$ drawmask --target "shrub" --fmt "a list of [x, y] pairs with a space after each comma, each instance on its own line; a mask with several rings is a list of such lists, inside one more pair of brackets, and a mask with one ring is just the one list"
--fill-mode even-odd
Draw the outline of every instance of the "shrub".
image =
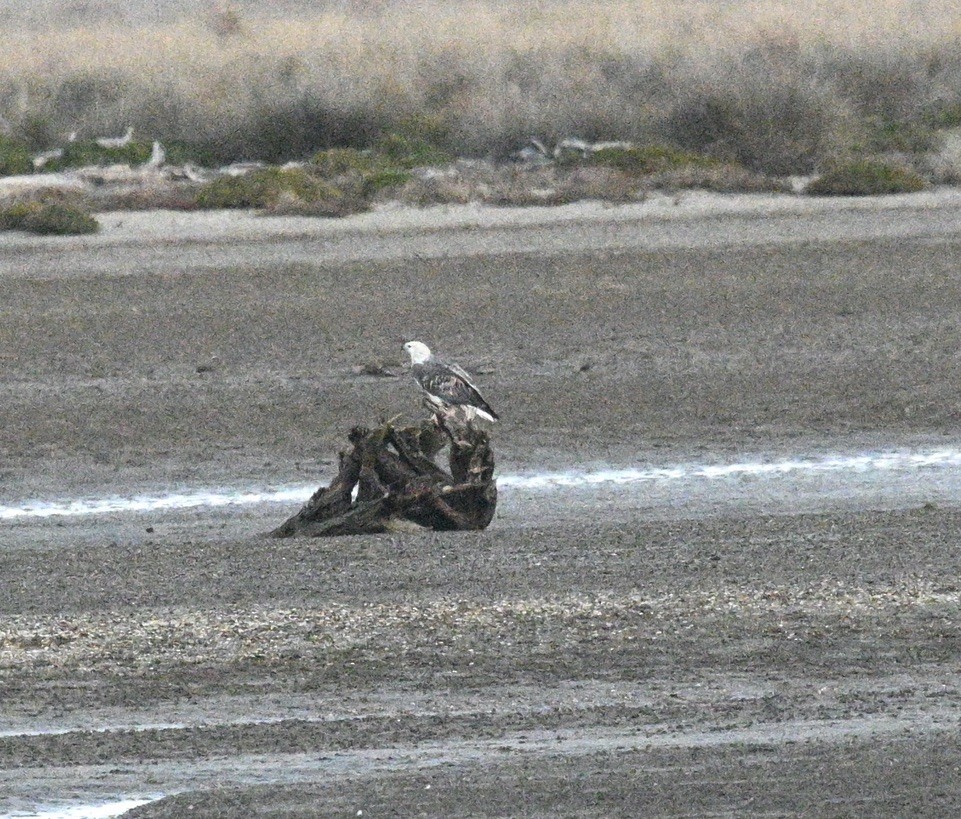
[[930, 56], [919, 53], [911, 55], [896, 48], [864, 49], [857, 50], [837, 49], [826, 52], [823, 69], [831, 77], [837, 89], [861, 116], [884, 123], [905, 123], [915, 121], [923, 114], [927, 94], [945, 81], [951, 85], [951, 78], [936, 76], [940, 73], [930, 62]]
[[384, 165], [383, 160], [369, 151], [363, 151], [351, 148], [333, 148], [319, 152], [309, 161], [316, 168], [317, 172], [326, 178], [332, 178], [350, 173], [363, 174], [370, 173], [381, 169]]
[[805, 193], [812, 195], [839, 195], [856, 196], [916, 192], [924, 189], [929, 185], [921, 176], [914, 171], [901, 165], [876, 159], [858, 159], [835, 164], [805, 188]]
[[283, 195], [309, 204], [324, 199], [338, 199], [343, 193], [328, 182], [302, 169], [263, 168], [237, 177], [225, 176], [205, 184], [197, 191], [196, 202], [198, 207], [208, 209], [231, 208], [269, 208], [277, 205]]
[[453, 158], [447, 153], [423, 138], [400, 133], [388, 133], [375, 144], [374, 150], [401, 168], [410, 169], [417, 167], [433, 166], [449, 164]]
[[166, 155], [166, 163], [175, 166], [179, 165], [192, 164], [202, 167], [215, 167], [217, 163], [216, 157], [210, 149], [204, 146], [180, 140], [162, 140]]
[[20, 230], [42, 235], [76, 235], [93, 233], [99, 231], [99, 223], [89, 212], [76, 206], [62, 203], [22, 202], [0, 209], [0, 229], [11, 230]]
[[273, 88], [263, 88], [258, 91], [266, 96], [266, 100], [246, 115], [242, 110], [233, 113], [234, 122], [226, 121], [210, 124], [212, 131], [209, 135], [217, 144], [216, 154], [223, 160], [258, 158], [271, 163], [280, 164], [288, 160], [308, 156], [322, 145], [358, 145], [367, 143], [380, 128], [375, 114], [367, 112], [333, 111], [326, 100], [310, 94], [297, 94], [292, 97], [285, 91]]
[[392, 158], [382, 154], [352, 149], [330, 149], [317, 154], [311, 159], [311, 164], [319, 174], [337, 186], [362, 197], [368, 197], [386, 188], [403, 186], [411, 177], [409, 171], [404, 167], [395, 163]]
[[563, 175], [559, 181], [558, 188], [562, 196], [569, 201], [576, 201], [590, 199], [611, 202], [634, 202], [642, 200], [646, 194], [642, 183], [635, 175], [607, 167], [578, 167]]
[[687, 149], [712, 155], [727, 161], [733, 161], [759, 172], [783, 175], [810, 172], [820, 158], [837, 150], [847, 139], [851, 128], [850, 117], [843, 104], [835, 98], [829, 88], [809, 88], [789, 78], [775, 76], [766, 78], [748, 78], [726, 85], [692, 89], [675, 104], [663, 123], [669, 140]]
[[370, 206], [369, 202], [362, 197], [349, 193], [343, 193], [337, 196], [306, 202], [288, 193], [283, 193], [275, 204], [265, 209], [265, 214], [273, 216], [302, 216], [336, 218], [343, 217], [368, 210]]
[[933, 128], [955, 128], [961, 126], [961, 103], [957, 102], [944, 102], [932, 106], [930, 111], [926, 115], [925, 122]]
[[100, 186], [86, 193], [85, 198], [94, 210], [103, 211], [125, 210], [129, 211], [162, 209], [166, 210], [195, 211], [199, 209], [196, 200], [196, 185], [177, 183], [168, 185], [130, 186]]
[[589, 163], [612, 168], [634, 175], [645, 175], [681, 167], [712, 167], [720, 164], [718, 160], [701, 154], [689, 152], [662, 145], [646, 145], [628, 148], [603, 148], [593, 153], [588, 159]]
[[208, 25], [215, 35], [222, 40], [242, 37], [248, 32], [239, 11], [226, 5], [216, 7], [209, 12]]
[[791, 185], [782, 179], [768, 176], [751, 171], [740, 165], [719, 162], [712, 165], [691, 165], [681, 166], [654, 174], [650, 179], [651, 186], [658, 189], [671, 190], [699, 189], [722, 193], [791, 193]]
[[460, 204], [475, 201], [501, 206], [541, 206], [565, 204], [588, 199], [615, 202], [633, 202], [643, 200], [645, 193], [638, 178], [615, 169], [600, 166], [580, 165], [569, 167], [550, 165], [527, 169], [481, 162], [476, 162], [429, 174], [417, 174], [397, 193], [401, 201], [421, 206], [440, 204]]
[[395, 124], [392, 130], [397, 133], [406, 137], [423, 141], [435, 146], [447, 144], [450, 138], [450, 129], [440, 116], [433, 114], [419, 113], [402, 118]]
[[57, 135], [51, 121], [48, 117], [33, 113], [27, 114], [14, 130], [15, 141], [20, 142], [31, 153], [39, 152], [57, 141]]
[[[129, 63], [111, 68], [101, 66], [88, 68], [77, 66], [62, 73], [56, 72], [50, 77], [53, 81], [47, 86], [51, 105], [45, 109], [47, 119], [61, 123], [61, 127], [70, 122], [70, 130], [82, 124], [88, 127], [102, 126], [105, 121], [99, 118], [84, 123], [84, 118], [92, 112], [110, 111], [133, 90], [137, 95], [142, 94], [142, 87], [136, 81], [136, 72], [131, 72]], [[54, 132], [50, 130], [42, 145], [49, 145]], [[143, 52], [143, 42], [134, 48], [133, 53]]]
[[868, 129], [867, 150], [871, 153], [912, 153], [921, 154], [935, 150], [938, 146], [939, 136], [933, 127], [923, 122], [882, 122], [869, 117], [865, 123]]
[[442, 204], [466, 204], [474, 198], [476, 185], [456, 175], [439, 175], [437, 176], [414, 176], [399, 192], [399, 198], [403, 202], [421, 207]]
[[783, 4], [697, 3], [712, 13], [697, 13], [675, 0], [646, 4], [641, 26], [634, 3], [603, 4], [603, 14], [574, 0], [520, 5], [482, 0], [468, 4], [378, 3], [320, 4], [294, 21], [277, 18], [269, 4], [245, 4], [243, 21], [228, 10], [205, 27], [194, 21], [116, 24], [96, 38], [76, 16], [53, 38], [12, 22], [0, 36], [10, 53], [0, 107], [31, 151], [56, 144], [57, 135], [74, 129], [93, 134], [109, 123], [132, 123], [143, 133], [161, 133], [173, 164], [170, 141], [185, 140], [222, 162], [255, 158], [276, 162], [308, 156], [322, 146], [373, 147], [404, 167], [443, 162], [447, 154], [499, 157], [519, 148], [532, 133], [552, 143], [569, 136], [661, 141], [770, 174], [808, 173], [831, 156], [849, 155], [857, 142], [865, 153], [922, 145], [929, 139], [917, 123], [948, 126], [961, 123], [961, 45], [956, 35], [961, 13], [933, 0], [877, 4], [870, 14], [852, 0], [827, 13], [806, 14], [800, 7], [785, 18]]
[[371, 196], [385, 189], [395, 187], [399, 187], [407, 183], [411, 177], [410, 173], [404, 170], [390, 168], [386, 168], [371, 173], [364, 176], [362, 189], [365, 196]]
[[67, 144], [63, 150], [63, 154], [60, 158], [51, 160], [43, 167], [47, 171], [57, 171], [70, 168], [122, 164], [139, 165], [148, 161], [152, 151], [152, 143], [132, 141], [124, 146], [116, 148], [104, 148], [92, 140], [84, 140]]
[[30, 173], [33, 169], [30, 153], [25, 145], [8, 137], [0, 136], [0, 175], [4, 176]]

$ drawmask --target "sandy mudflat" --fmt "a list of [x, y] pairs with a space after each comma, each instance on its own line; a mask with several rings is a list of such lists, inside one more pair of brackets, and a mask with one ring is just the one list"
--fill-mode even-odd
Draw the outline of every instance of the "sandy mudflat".
[[[504, 491], [495, 523], [485, 532], [275, 542], [261, 535], [293, 510], [266, 504], [150, 513], [7, 519], [0, 528], [0, 816], [49, 805], [160, 797], [131, 816], [363, 816], [952, 815], [961, 804], [957, 727], [961, 714], [961, 497], [953, 471], [920, 471], [901, 485], [861, 470], [795, 484], [747, 475], [704, 493], [694, 483], [587, 493]], [[726, 462], [882, 450], [928, 450], [961, 444], [961, 199], [950, 193], [854, 202], [695, 195], [620, 209], [386, 211], [335, 222], [266, 219], [242, 214], [107, 214], [98, 237], [61, 240], [0, 236], [0, 503], [162, 493], [176, 490], [321, 483], [352, 424], [420, 410], [408, 380], [356, 375], [356, 366], [375, 361], [401, 373], [400, 343], [419, 336], [471, 368], [505, 421], [493, 433], [501, 471]]]

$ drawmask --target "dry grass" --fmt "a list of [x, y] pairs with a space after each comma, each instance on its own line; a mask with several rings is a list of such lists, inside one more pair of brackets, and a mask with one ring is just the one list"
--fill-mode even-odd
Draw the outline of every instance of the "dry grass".
[[[81, 17], [54, 30], [55, 38], [45, 39], [42, 31], [26, 32], [8, 24], [0, 35], [4, 67], [23, 64], [28, 70], [42, 64], [71, 69], [127, 69], [135, 62], [144, 67], [158, 66], [158, 57], [191, 69], [218, 68], [234, 64], [239, 55], [258, 54], [280, 58], [328, 55], [329, 64], [357, 64], [357, 58], [373, 54], [390, 60], [381, 69], [403, 66], [418, 54], [458, 52], [495, 65], [507, 54], [580, 47], [594, 53], [622, 54], [678, 51], [701, 55], [742, 49], [745, 44], [775, 37], [802, 46], [832, 45], [869, 51], [894, 47], [925, 47], [961, 37], [961, 8], [936, 0], [842, 0], [828, 5], [818, 0], [732, 0], [726, 3], [715, 0], [650, 0], [641, 6], [624, 0], [551, 0], [535, 4], [504, 3], [497, 0], [414, 4], [395, 1], [378, 5], [341, 3], [318, 10], [318, 4], [303, 2], [300, 12], [278, 19], [261, 11], [265, 3], [235, 8], [237, 36], [224, 36], [217, 17], [204, 8], [184, 18], [139, 26], [96, 20], [85, 26]], [[117, 10], [129, 6], [116, 2]]]
[[713, 167], [705, 167], [694, 165], [664, 171], [651, 176], [648, 183], [654, 188], [671, 191], [693, 189], [707, 190], [722, 193], [791, 193], [791, 187], [788, 182], [753, 172], [737, 164], [721, 164]]
[[961, 8], [933, 0], [820, 3], [813, 0], [747, 2], [653, 0], [642, 7], [624, 0], [557, 0], [520, 6], [496, 1], [421, 5], [394, 1], [373, 8], [365, 4], [331, 6], [319, 11], [304, 2], [295, 18], [275, 19], [236, 5], [227, 28], [206, 10], [193, 19], [168, 20], [148, 26], [82, 25], [82, 18], [46, 37], [9, 26], [0, 31], [0, 113], [39, 149], [74, 129], [89, 137], [135, 125], [139, 134], [193, 145], [219, 160], [257, 157], [272, 160], [301, 157], [333, 145], [365, 146], [412, 118], [431, 123], [432, 143], [462, 155], [502, 155], [530, 136], [665, 141], [771, 173], [804, 172], [840, 154], [888, 150], [891, 135], [924, 144], [932, 122], [961, 122]]
[[589, 199], [617, 202], [642, 201], [645, 196], [645, 186], [642, 180], [614, 169], [584, 166], [569, 168], [545, 167], [531, 168], [475, 162], [462, 163], [439, 172], [417, 175], [396, 193], [397, 198], [406, 203], [421, 206], [436, 204], [459, 204], [477, 202], [500, 206], [544, 206], [564, 204]]

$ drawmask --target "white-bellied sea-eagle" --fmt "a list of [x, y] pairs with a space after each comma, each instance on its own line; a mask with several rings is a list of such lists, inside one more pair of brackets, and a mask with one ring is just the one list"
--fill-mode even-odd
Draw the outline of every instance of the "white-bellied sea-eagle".
[[498, 421], [498, 415], [485, 400], [466, 372], [454, 363], [446, 363], [435, 357], [424, 343], [417, 341], [409, 341], [403, 347], [410, 356], [412, 375], [424, 392], [426, 403], [438, 416], [469, 422], [478, 417], [491, 421]]

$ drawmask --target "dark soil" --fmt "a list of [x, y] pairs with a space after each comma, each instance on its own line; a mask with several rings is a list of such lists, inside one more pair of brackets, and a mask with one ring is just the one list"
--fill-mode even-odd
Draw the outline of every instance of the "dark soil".
[[[503, 493], [493, 525], [482, 534], [423, 533], [277, 541], [263, 536], [295, 509], [267, 506], [4, 522], [0, 535], [0, 732], [0, 815], [42, 804], [168, 795], [131, 816], [425, 816], [954, 815], [960, 806], [961, 498], [877, 504], [857, 493], [856, 480], [845, 503], [792, 507], [790, 495], [760, 510], [747, 483], [723, 506], [650, 510], [610, 492], [593, 504], [556, 494]], [[405, 258], [363, 258], [363, 246], [338, 262], [338, 243], [298, 239], [250, 245], [254, 266], [235, 265], [236, 242], [136, 248], [94, 244], [32, 256], [26, 273], [11, 255], [0, 258], [0, 438], [2, 503], [228, 484], [325, 483], [350, 426], [393, 416], [419, 417], [419, 397], [400, 366], [402, 341], [418, 337], [472, 370], [503, 421], [491, 433], [501, 472], [589, 464], [630, 464], [958, 441], [961, 355], [961, 235], [939, 211], [935, 236], [913, 210], [877, 239], [871, 213], [835, 213], [837, 233], [812, 237], [812, 220], [748, 217], [686, 224], [687, 246], [647, 247], [652, 224], [639, 220], [617, 247], [598, 247], [608, 226], [582, 224], [531, 233], [529, 247], [476, 252], [477, 231], [405, 237]], [[403, 375], [398, 379], [357, 373], [370, 362]]]

